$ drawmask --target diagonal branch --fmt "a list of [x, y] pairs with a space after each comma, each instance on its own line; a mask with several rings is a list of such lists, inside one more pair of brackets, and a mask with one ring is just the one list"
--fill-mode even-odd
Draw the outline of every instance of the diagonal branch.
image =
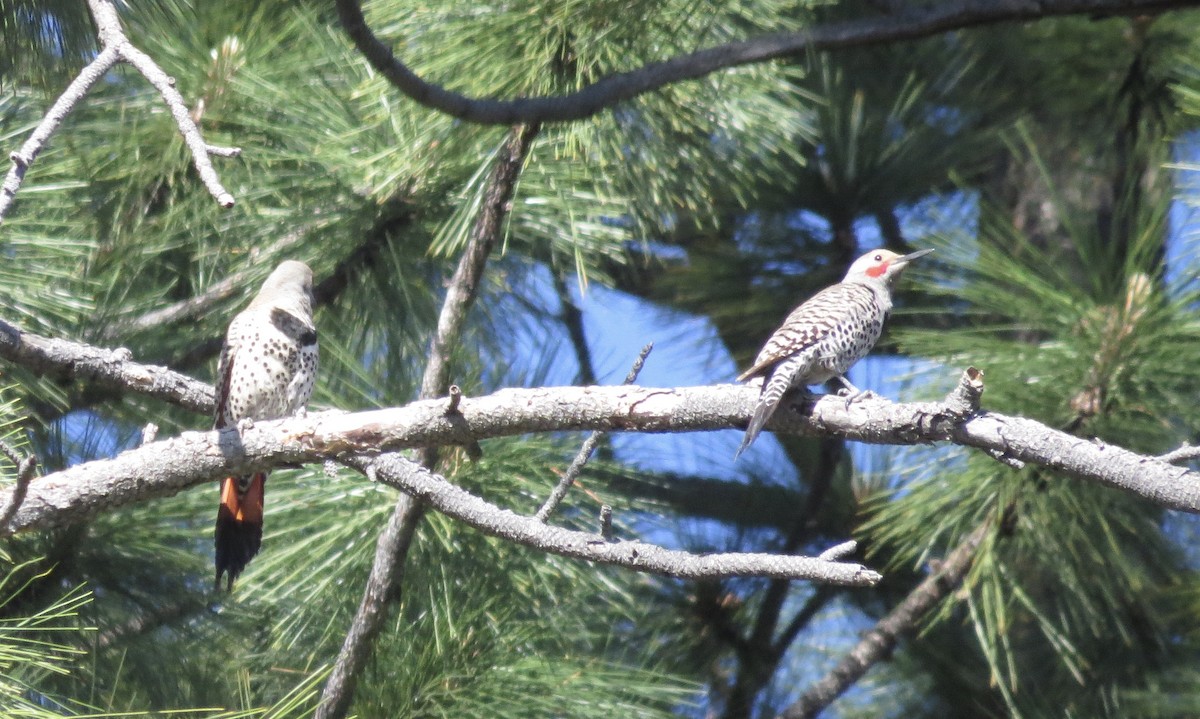
[[726, 553], [699, 555], [636, 541], [604, 540], [601, 535], [549, 526], [538, 520], [498, 508], [456, 486], [422, 466], [393, 452], [379, 457], [353, 456], [344, 461], [363, 472], [373, 471], [378, 481], [395, 487], [427, 503], [438, 511], [500, 539], [567, 557], [685, 579], [706, 579], [748, 576], [777, 576], [812, 580], [850, 586], [872, 585], [880, 578], [878, 574], [857, 564], [840, 562], [831, 558], [753, 553]]
[[54, 377], [64, 381], [79, 379], [106, 389], [135, 392], [173, 403], [201, 414], [211, 414], [213, 406], [213, 390], [211, 386], [164, 367], [133, 362], [128, 348], [106, 349], [67, 340], [49, 338], [25, 332], [0, 319], [0, 357], [40, 375]]
[[[424, 400], [442, 396], [449, 390], [451, 363], [453, 346], [460, 341], [467, 314], [477, 295], [487, 260], [500, 237], [517, 181], [531, 146], [540, 129], [537, 124], [513, 127], [489, 178], [484, 200], [444, 299], [420, 388], [420, 395]], [[406, 494], [400, 497], [385, 529], [378, 539], [373, 565], [362, 600], [322, 694], [322, 701], [315, 714], [316, 719], [339, 719], [348, 713], [357, 681], [386, 619], [387, 602], [399, 595], [405, 559], [424, 510], [421, 502]], [[431, 470], [437, 463], [437, 447], [427, 446], [421, 450], [422, 465]]]
[[172, 78], [165, 73], [151, 58], [132, 44], [122, 30], [118, 13], [111, 0], [87, 0], [97, 27], [102, 49], [95, 59], [85, 67], [50, 108], [21, 148], [10, 155], [13, 164], [0, 190], [0, 220], [7, 213], [22, 183], [27, 169], [35, 160], [51, 136], [74, 107], [79, 104], [98, 80], [119, 62], [126, 62], [139, 71], [159, 92], [172, 115], [193, 157], [193, 163], [204, 185], [223, 208], [233, 207], [234, 198], [221, 184], [209, 156], [236, 157], [241, 149], [212, 146], [205, 142]]
[[924, 580], [853, 647], [833, 670], [809, 687], [803, 695], [780, 714], [781, 719], [813, 719], [850, 686], [865, 674], [868, 669], [891, 652], [901, 636], [913, 632], [921, 620], [944, 598], [961, 584], [974, 561], [977, 551], [992, 524], [990, 520], [983, 523], [952, 551], [941, 566]]
[[243, 292], [253, 279], [259, 279], [262, 274], [261, 266], [271, 264], [266, 258], [273, 258], [287, 249], [299, 243], [313, 227], [306, 227], [292, 231], [266, 248], [254, 247], [250, 250], [248, 266], [217, 281], [202, 293], [140, 315], [117, 321], [104, 329], [100, 336], [103, 340], [113, 340], [125, 334], [155, 330], [164, 325], [175, 324], [202, 316], [220, 302]]
[[66, 116], [82, 99], [100, 78], [120, 60], [118, 51], [112, 47], [105, 47], [92, 62], [85, 66], [46, 113], [22, 146], [10, 155], [12, 165], [0, 190], [0, 220], [4, 217], [12, 203], [23, 181], [27, 169], [36, 159], [53, 133], [57, 130]]
[[422, 79], [395, 57], [391, 49], [374, 35], [363, 16], [360, 0], [336, 0], [341, 25], [369, 63], [403, 93], [427, 107], [466, 121], [488, 124], [559, 122], [586, 119], [621, 102], [676, 82], [699, 78], [720, 70], [813, 52], [917, 39], [948, 31], [990, 24], [1027, 21], [1076, 14], [1092, 16], [1151, 14], [1200, 5], [1197, 0], [1042, 0], [1038, 2], [998, 2], [994, 0], [947, 0], [935, 3], [910, 3], [895, 13], [822, 25], [803, 32], [777, 33], [709, 48], [646, 65], [631, 71], [610, 75], [576, 92], [564, 95], [502, 100], [471, 98]]
[[16, 479], [11, 495], [0, 511], [0, 527], [6, 527], [18, 511], [27, 495], [28, 488], [35, 475], [37, 467], [37, 458], [33, 455], [22, 456], [5, 442], [0, 441], [0, 452], [13, 464], [16, 471]]
[[[545, 522], [561, 502], [580, 474], [601, 440], [606, 434], [601, 431], [594, 431], [585, 441], [570, 465], [547, 499], [534, 516], [538, 521]], [[623, 385], [630, 385], [635, 381], [642, 368], [647, 357], [654, 347], [652, 341], [643, 347], [624, 380]]]

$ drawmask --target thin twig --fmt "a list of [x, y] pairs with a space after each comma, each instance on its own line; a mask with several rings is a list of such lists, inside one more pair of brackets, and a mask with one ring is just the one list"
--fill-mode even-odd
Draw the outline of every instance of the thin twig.
[[817, 26], [800, 32], [782, 32], [715, 46], [605, 77], [573, 93], [559, 96], [528, 97], [510, 100], [471, 98], [424, 80], [396, 58], [391, 49], [375, 36], [365, 21], [359, 0], [336, 0], [336, 7], [344, 29], [369, 63], [403, 93], [422, 105], [466, 121], [493, 124], [564, 122], [588, 118], [619, 103], [679, 81], [696, 79], [720, 70], [815, 52], [915, 39], [963, 28], [997, 23], [1027, 21], [1080, 13], [1092, 16], [1151, 14], [1198, 5], [1197, 0], [1043, 0], [1039, 2], [997, 2], [993, 0], [951, 0], [935, 3], [908, 3], [902, 11]]
[[[601, 431], [594, 431], [585, 441], [565, 473], [535, 515], [537, 521], [546, 522], [548, 518], [561, 502], [580, 474], [601, 440], [606, 434]], [[622, 384], [629, 385], [635, 381], [643, 366], [646, 359], [653, 348], [653, 341], [643, 347], [626, 376]]]
[[1200, 457], [1200, 446], [1191, 446], [1186, 443], [1179, 448], [1170, 452], [1160, 455], [1157, 459], [1172, 464], [1192, 460]]
[[14, 448], [0, 440], [0, 453], [4, 454], [14, 466], [16, 470], [16, 481], [8, 502], [0, 513], [0, 528], [6, 528], [12, 520], [25, 500], [29, 486], [35, 475], [38, 460], [33, 455], [21, 456]]
[[819, 714], [872, 666], [891, 652], [901, 635], [913, 632], [921, 620], [944, 598], [960, 585], [972, 565], [978, 550], [992, 524], [990, 519], [984, 521], [953, 550], [942, 564], [915, 588], [890, 612], [865, 634], [859, 643], [851, 649], [833, 670], [810, 686], [800, 698], [781, 713], [781, 719], [811, 719]]
[[22, 183], [27, 169], [36, 160], [49, 138], [59, 127], [66, 116], [81, 100], [100, 78], [120, 60], [119, 52], [114, 47], [105, 47], [92, 62], [85, 66], [45, 114], [32, 133], [19, 150], [11, 154], [12, 165], [0, 190], [0, 220], [4, 217], [11, 205]]
[[46, 113], [21, 148], [9, 156], [13, 163], [0, 190], [0, 221], [6, 215], [24, 179], [25, 172], [38, 156], [53, 133], [58, 129], [66, 115], [79, 104], [100, 78], [119, 62], [125, 62], [133, 66], [160, 92], [193, 156], [194, 165], [205, 186], [222, 207], [232, 207], [235, 199], [221, 184], [209, 156], [235, 157], [241, 152], [239, 148], [213, 146], [205, 142], [173, 80], [153, 60], [129, 41], [121, 27], [118, 13], [111, 0], [87, 0], [98, 29], [102, 50], [92, 62], [85, 66]]
[[276, 263], [267, 261], [300, 242], [312, 228], [303, 228], [289, 233], [266, 248], [253, 247], [250, 251], [247, 266], [224, 277], [207, 288], [204, 292], [132, 318], [117, 321], [106, 327], [100, 335], [100, 339], [111, 340], [131, 332], [142, 332], [160, 329], [163, 325], [174, 324], [194, 319], [209, 311], [220, 302], [245, 291], [246, 287], [263, 274], [263, 266], [272, 266]]
[[[449, 392], [452, 349], [460, 340], [467, 315], [477, 295], [488, 257], [500, 238], [517, 182], [531, 146], [540, 129], [539, 124], [513, 127], [490, 175], [483, 203], [444, 299], [421, 384], [420, 395], [423, 399], [439, 397]], [[401, 495], [386, 528], [378, 539], [374, 561], [365, 592], [331, 674], [323, 690], [321, 703], [314, 715], [316, 719], [340, 719], [348, 713], [357, 682], [387, 615], [386, 599], [400, 593], [404, 563], [417, 525], [423, 514], [423, 502]], [[426, 445], [420, 451], [422, 465], [429, 470], [437, 464], [436, 446]], [[473, 438], [465, 442], [470, 451], [479, 447]]]

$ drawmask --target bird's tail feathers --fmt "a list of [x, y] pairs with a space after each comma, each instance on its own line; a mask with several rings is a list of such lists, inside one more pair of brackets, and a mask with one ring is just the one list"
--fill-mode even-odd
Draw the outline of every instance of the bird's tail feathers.
[[758, 401], [753, 415], [744, 435], [742, 443], [734, 456], [735, 460], [753, 443], [777, 408], [779, 404], [791, 384], [788, 375], [773, 372], [765, 377]]
[[226, 590], [231, 590], [234, 581], [253, 557], [257, 554], [261, 544], [266, 473], [261, 472], [242, 477], [226, 477], [221, 482], [221, 497], [215, 529], [216, 588], [220, 588], [222, 575], [227, 574]]

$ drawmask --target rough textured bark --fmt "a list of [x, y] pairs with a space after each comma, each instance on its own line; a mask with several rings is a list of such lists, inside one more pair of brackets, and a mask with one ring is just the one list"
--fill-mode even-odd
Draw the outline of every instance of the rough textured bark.
[[48, 338], [25, 332], [0, 319], [0, 356], [35, 373], [68, 381], [79, 379], [109, 389], [140, 393], [178, 405], [201, 414], [212, 414], [214, 389], [209, 385], [164, 367], [133, 362], [131, 351], [123, 348], [106, 349], [72, 341]]
[[[757, 387], [718, 385], [681, 388], [647, 388], [634, 386], [507, 389], [485, 397], [461, 399], [456, 413], [446, 414], [447, 400], [425, 400], [403, 407], [354, 413], [330, 412], [257, 424], [242, 431], [191, 432], [125, 452], [114, 458], [80, 464], [32, 481], [24, 504], [1, 534], [74, 523], [109, 508], [171, 494], [231, 472], [244, 473], [276, 466], [440, 444], [462, 444], [485, 439], [539, 432], [591, 430], [663, 432], [700, 431], [743, 428], [756, 402]], [[863, 398], [847, 408], [843, 397], [823, 397], [812, 403], [785, 404], [767, 426], [775, 431], [840, 436], [872, 443], [908, 445], [945, 441], [980, 449], [1006, 463], [1027, 462], [1131, 493], [1161, 506], [1200, 514], [1200, 473], [1108, 444], [1067, 435], [1033, 420], [974, 410], [981, 384], [969, 370], [960, 384], [943, 402], [897, 403], [876, 397]]]

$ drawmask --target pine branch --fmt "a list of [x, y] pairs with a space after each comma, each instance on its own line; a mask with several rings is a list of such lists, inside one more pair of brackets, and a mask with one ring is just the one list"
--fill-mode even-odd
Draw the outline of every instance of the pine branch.
[[1144, 15], [1200, 5], [1199, 0], [1043, 0], [1039, 2], [997, 2], [993, 0], [960, 0], [908, 4], [894, 13], [819, 26], [803, 32], [770, 34], [747, 40], [716, 46], [602, 78], [579, 91], [565, 95], [501, 100], [471, 98], [422, 79], [395, 57], [392, 50], [374, 35], [363, 16], [360, 0], [336, 0], [341, 25], [369, 63], [405, 95], [427, 107], [466, 121], [488, 124], [564, 122], [588, 118], [619, 103], [676, 82], [699, 78], [717, 71], [807, 53], [917, 39], [954, 30], [997, 23], [1030, 21], [1065, 15], [1109, 16], [1114, 15]]
[[876, 624], [833, 670], [809, 687], [801, 698], [781, 712], [780, 719], [813, 719], [850, 686], [864, 675], [868, 669], [891, 652], [902, 635], [915, 631], [918, 623], [946, 596], [960, 585], [972, 565], [978, 549], [991, 525], [990, 519], [979, 526], [951, 552], [942, 565], [922, 582], [886, 616]]
[[209, 156], [236, 157], [241, 153], [239, 148], [220, 147], [207, 144], [203, 138], [172, 78], [165, 73], [152, 58], [134, 46], [124, 34], [116, 8], [110, 0], [87, 0], [97, 26], [102, 49], [95, 59], [85, 67], [50, 108], [21, 148], [9, 155], [13, 164], [0, 190], [0, 221], [4, 217], [13, 202], [28, 169], [65, 118], [83, 99], [99, 79], [119, 62], [126, 62], [139, 71], [159, 92], [172, 115], [193, 157], [193, 163], [204, 185], [223, 208], [233, 207], [234, 198], [221, 184]]
[[873, 585], [880, 578], [878, 574], [858, 564], [841, 562], [833, 557], [809, 557], [755, 553], [719, 553], [703, 555], [668, 549], [639, 541], [607, 540], [596, 534], [548, 526], [534, 517], [523, 516], [497, 507], [469, 493], [398, 453], [388, 453], [378, 457], [359, 455], [348, 458], [345, 463], [365, 473], [373, 469], [378, 481], [393, 486], [426, 502], [438, 511], [497, 538], [563, 556], [668, 576], [691, 579], [707, 579], [752, 576], [775, 576], [826, 582], [848, 586]]
[[267, 248], [254, 247], [250, 251], [246, 267], [225, 277], [211, 285], [205, 292], [137, 316], [115, 322], [104, 329], [100, 336], [103, 340], [113, 340], [127, 333], [146, 332], [159, 329], [165, 325], [173, 325], [186, 321], [193, 320], [207, 312], [220, 302], [244, 291], [251, 284], [251, 280], [262, 275], [261, 266], [287, 249], [299, 243], [312, 228], [308, 227], [290, 232]]
[[23, 503], [28, 491], [29, 486], [35, 475], [37, 467], [37, 458], [33, 455], [23, 456], [5, 442], [0, 441], [0, 451], [13, 465], [16, 472], [16, 478], [11, 495], [0, 511], [0, 527], [7, 526]]

